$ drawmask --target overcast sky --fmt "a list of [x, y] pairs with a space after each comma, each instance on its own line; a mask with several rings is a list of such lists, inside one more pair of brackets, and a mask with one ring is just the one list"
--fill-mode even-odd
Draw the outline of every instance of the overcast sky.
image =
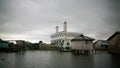
[[60, 31], [64, 30], [63, 29], [63, 22], [66, 21], [67, 21], [68, 27], [68, 31], [71, 32], [76, 32], [83, 33], [83, 34], [96, 39], [106, 39], [111, 36], [114, 32], [119, 31], [120, 31], [120, 0], [0, 0], [0, 38], [4, 40], [14, 40], [18, 39], [25, 40], [33, 42], [37, 42], [40, 40], [44, 41], [42, 42], [50, 43], [50, 34], [55, 33], [55, 27], [58, 25], [60, 27]]

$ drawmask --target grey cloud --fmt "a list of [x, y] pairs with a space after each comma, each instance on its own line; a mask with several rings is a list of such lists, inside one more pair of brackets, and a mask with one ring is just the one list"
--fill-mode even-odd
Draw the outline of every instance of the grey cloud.
[[[43, 40], [47, 42], [50, 42], [50, 34], [55, 32], [55, 27], [56, 25], [60, 26], [60, 31], [64, 30], [63, 29], [63, 22], [66, 21], [68, 22], [68, 31], [77, 32], [84, 33], [82, 34], [88, 35], [95, 38], [96, 39], [104, 39], [108, 38], [111, 34], [120, 29], [120, 6], [120, 1], [118, 0], [68, 0], [70, 1], [66, 0], [0, 0], [0, 33], [6, 34], [9, 36], [11, 36], [11, 34], [16, 35], [22, 35], [23, 37], [27, 36], [26, 39], [29, 40]], [[0, 36], [1, 38], [6, 39], [13, 39], [10, 37], [6, 37]]]

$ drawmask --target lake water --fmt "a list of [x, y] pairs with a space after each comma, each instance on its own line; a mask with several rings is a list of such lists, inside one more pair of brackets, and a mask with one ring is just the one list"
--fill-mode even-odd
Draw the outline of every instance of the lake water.
[[0, 53], [0, 68], [120, 68], [120, 56], [116, 55], [112, 55], [104, 53], [100, 54], [88, 55], [81, 55], [77, 56], [72, 54], [69, 52], [62, 53], [54, 51], [25, 51], [27, 52], [19, 53]]

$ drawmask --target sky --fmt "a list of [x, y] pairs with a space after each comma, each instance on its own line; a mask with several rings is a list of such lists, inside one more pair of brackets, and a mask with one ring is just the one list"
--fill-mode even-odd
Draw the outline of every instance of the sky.
[[91, 37], [97, 40], [104, 40], [110, 37], [114, 32], [119, 31], [120, 31], [120, 0], [0, 0], [0, 38], [4, 40], [24, 40], [32, 42], [38, 42], [41, 40], [46, 43], [50, 43], [50, 34], [55, 33], [55, 27], [58, 25], [61, 32], [63, 29], [63, 22], [66, 21], [67, 23], [68, 29], [67, 31], [71, 32], [75, 32], [82, 33], [87, 36]]

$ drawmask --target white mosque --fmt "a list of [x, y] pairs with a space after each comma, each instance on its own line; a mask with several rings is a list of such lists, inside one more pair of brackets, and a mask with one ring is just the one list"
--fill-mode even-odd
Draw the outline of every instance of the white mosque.
[[65, 49], [70, 49], [71, 47], [71, 40], [77, 36], [82, 34], [80, 33], [72, 32], [68, 32], [67, 29], [67, 22], [64, 22], [63, 28], [65, 29], [63, 31], [59, 31], [59, 27], [57, 25], [56, 28], [56, 33], [54, 33], [50, 35], [51, 37], [51, 44], [56, 46], [61, 47]]

